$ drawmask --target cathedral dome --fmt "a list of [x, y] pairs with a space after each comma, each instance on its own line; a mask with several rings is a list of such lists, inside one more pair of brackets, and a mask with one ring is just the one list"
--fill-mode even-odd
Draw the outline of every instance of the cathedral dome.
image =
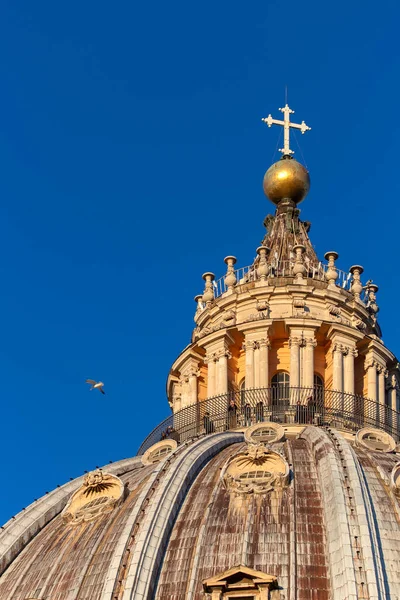
[[267, 116], [265, 123], [285, 126], [283, 158], [266, 172], [263, 190], [277, 206], [275, 214], [265, 217], [266, 235], [251, 266], [235, 269], [236, 256], [225, 257], [226, 275], [216, 280], [213, 272], [206, 271], [204, 294], [197, 294], [192, 340], [177, 357], [168, 374], [167, 393], [172, 413], [145, 438], [135, 457], [107, 465], [70, 482], [31, 504], [0, 529], [0, 600], [343, 600], [400, 598], [400, 396], [400, 372], [398, 358], [383, 344], [378, 323], [377, 284], [360, 281], [364, 269], [356, 263], [347, 274], [336, 267], [338, 252], [328, 251], [324, 265], [316, 254], [308, 235], [310, 223], [300, 220], [298, 204], [310, 188], [307, 170], [289, 156], [289, 127], [309, 131], [308, 125], [289, 122], [290, 108], [285, 105], [283, 122]]
[[283, 156], [280, 160], [272, 165], [265, 174], [263, 182], [263, 188], [266, 195], [273, 203], [277, 204], [283, 199], [290, 199], [298, 205], [304, 199], [308, 192], [310, 187], [310, 179], [309, 174], [305, 167], [289, 156]]
[[[33, 504], [5, 525], [0, 535], [0, 596], [2, 600], [183, 600], [232, 599], [235, 591], [252, 600], [286, 600], [293, 598], [324, 600], [369, 597], [395, 598], [400, 592], [397, 566], [400, 562], [399, 525], [396, 514], [400, 509], [398, 456], [389, 437], [371, 428], [357, 434], [295, 423], [286, 427], [265, 421], [239, 431], [228, 431], [204, 435], [180, 445], [158, 442], [142, 456], [118, 462], [66, 484]], [[380, 552], [373, 553], [378, 539]]]

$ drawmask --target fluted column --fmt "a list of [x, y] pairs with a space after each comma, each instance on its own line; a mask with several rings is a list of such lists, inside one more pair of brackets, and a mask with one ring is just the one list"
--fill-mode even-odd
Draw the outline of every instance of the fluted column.
[[270, 346], [268, 337], [259, 339], [259, 387], [264, 388], [269, 387], [269, 378], [268, 353]]
[[246, 340], [243, 345], [245, 352], [245, 386], [247, 389], [254, 388], [255, 383], [254, 376], [254, 340]]
[[312, 390], [314, 386], [314, 349], [317, 344], [316, 340], [313, 338], [306, 338], [304, 341], [304, 355], [303, 378], [303, 386]]
[[[292, 335], [289, 339], [290, 355], [290, 388], [300, 388], [300, 351], [301, 339]], [[296, 404], [298, 396], [298, 389], [291, 389], [291, 395], [290, 400], [291, 404]]]

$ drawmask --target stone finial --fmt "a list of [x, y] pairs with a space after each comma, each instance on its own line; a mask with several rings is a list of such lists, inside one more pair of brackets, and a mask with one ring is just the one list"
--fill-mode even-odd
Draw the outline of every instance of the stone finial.
[[215, 274], [211, 272], [207, 272], [202, 275], [202, 277], [205, 281], [205, 289], [202, 298], [203, 302], [205, 302], [207, 307], [209, 307], [211, 303], [214, 299], [214, 293], [213, 282], [215, 278]]
[[204, 295], [200, 294], [194, 297], [197, 307], [196, 308], [196, 314], [199, 314], [203, 309], [203, 296]]
[[227, 266], [227, 272], [224, 281], [227, 288], [229, 292], [233, 292], [235, 284], [237, 283], [237, 279], [235, 273], [234, 266], [237, 260], [235, 256], [228, 256], [223, 259]]
[[267, 263], [267, 257], [270, 252], [270, 248], [266, 246], [261, 246], [257, 248], [257, 253], [259, 256], [259, 261], [257, 269], [257, 276], [261, 281], [265, 282], [269, 273], [269, 267]]
[[360, 300], [360, 295], [363, 289], [360, 277], [364, 270], [362, 266], [358, 265], [353, 265], [349, 270], [353, 277], [351, 285], [350, 290], [356, 300]]
[[303, 255], [305, 251], [305, 246], [300, 244], [293, 246], [293, 250], [295, 253], [295, 263], [293, 269], [293, 273], [296, 278], [295, 283], [301, 284], [305, 283], [304, 277], [306, 273], [306, 268], [304, 264]]
[[328, 261], [328, 267], [326, 272], [325, 277], [328, 282], [328, 289], [335, 289], [336, 285], [335, 284], [336, 280], [338, 277], [338, 273], [335, 264], [335, 260], [337, 260], [339, 256], [337, 252], [333, 251], [325, 252], [324, 258]]

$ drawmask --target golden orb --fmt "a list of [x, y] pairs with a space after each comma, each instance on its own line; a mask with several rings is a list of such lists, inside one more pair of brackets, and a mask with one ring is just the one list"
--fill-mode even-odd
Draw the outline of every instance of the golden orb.
[[263, 182], [263, 188], [266, 195], [273, 203], [277, 204], [283, 199], [290, 199], [298, 204], [302, 201], [309, 191], [310, 185], [310, 179], [309, 174], [305, 167], [290, 157], [284, 156], [282, 159], [272, 165], [265, 174]]

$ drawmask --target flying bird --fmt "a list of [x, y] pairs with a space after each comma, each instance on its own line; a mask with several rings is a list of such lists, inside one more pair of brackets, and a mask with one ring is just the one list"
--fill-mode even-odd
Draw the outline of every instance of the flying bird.
[[105, 392], [103, 388], [105, 383], [101, 382], [96, 382], [96, 381], [91, 379], [88, 379], [87, 378], [86, 383], [91, 385], [90, 391], [94, 390], [92, 389], [98, 389], [104, 396]]

